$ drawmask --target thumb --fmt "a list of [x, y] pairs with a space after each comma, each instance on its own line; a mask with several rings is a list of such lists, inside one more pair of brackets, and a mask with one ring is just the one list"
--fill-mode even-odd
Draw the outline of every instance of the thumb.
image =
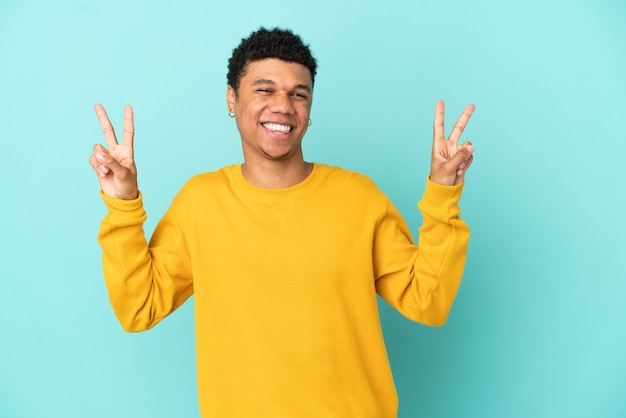
[[474, 152], [474, 148], [472, 144], [467, 142], [460, 145], [455, 155], [449, 160], [448, 160], [447, 164], [457, 169], [462, 164], [467, 162]]

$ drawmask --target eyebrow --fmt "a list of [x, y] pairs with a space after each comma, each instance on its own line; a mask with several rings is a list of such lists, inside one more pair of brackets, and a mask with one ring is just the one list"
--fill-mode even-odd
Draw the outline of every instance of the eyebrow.
[[[255, 81], [254, 81], [252, 85], [254, 86], [266, 84], [274, 85], [276, 84], [273, 80], [267, 79], [259, 79]], [[298, 84], [294, 87], [294, 91], [296, 89], [304, 90], [310, 93], [311, 89], [308, 85], [304, 84]]]

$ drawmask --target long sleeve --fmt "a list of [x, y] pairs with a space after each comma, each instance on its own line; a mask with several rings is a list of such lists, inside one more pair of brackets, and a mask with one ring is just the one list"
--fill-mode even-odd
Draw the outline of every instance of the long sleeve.
[[423, 224], [419, 231], [418, 246], [414, 245], [409, 231], [397, 210], [390, 204], [388, 213], [377, 228], [374, 247], [374, 256], [378, 279], [376, 284], [377, 292], [390, 304], [407, 317], [418, 322], [435, 326], [442, 325], [446, 321], [463, 275], [469, 237], [469, 229], [461, 218], [458, 204], [464, 184], [453, 186], [440, 186], [428, 180], [426, 189], [422, 199], [418, 205], [423, 215]]
[[316, 164], [310, 176], [298, 185], [284, 189], [262, 189], [247, 183], [238, 164], [194, 177], [180, 191], [146, 243], [142, 224], [146, 218], [141, 201], [123, 201], [103, 197], [110, 211], [101, 224], [100, 241], [103, 249], [105, 276], [113, 308], [125, 329], [135, 331], [150, 328], [181, 304], [193, 291], [200, 409], [203, 416], [238, 417], [396, 417], [398, 401], [384, 343], [375, 289], [393, 306], [410, 318], [430, 325], [444, 322], [462, 275], [468, 231], [459, 217], [458, 201], [462, 186], [447, 188], [429, 183], [420, 207], [425, 217], [418, 248], [414, 243], [405, 221], [378, 187], [366, 176], [338, 168]]
[[144, 234], [143, 223], [146, 219], [141, 194], [137, 200], [127, 201], [113, 198], [101, 194], [109, 212], [102, 220], [98, 238], [103, 251], [103, 271], [112, 307], [123, 328], [128, 331], [142, 331], [152, 327], [183, 303], [193, 292], [191, 274], [185, 264], [184, 238], [173, 222], [171, 213], [167, 214], [160, 223], [153, 236], [153, 242], [149, 247]]

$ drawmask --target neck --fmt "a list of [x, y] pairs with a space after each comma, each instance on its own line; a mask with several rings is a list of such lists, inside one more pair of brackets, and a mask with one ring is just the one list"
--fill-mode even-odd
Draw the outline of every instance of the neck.
[[313, 164], [302, 160], [296, 161], [276, 161], [267, 160], [254, 163], [246, 161], [242, 166], [242, 172], [245, 179], [251, 184], [258, 187], [273, 189], [287, 188], [298, 184], [306, 179], [313, 169]]

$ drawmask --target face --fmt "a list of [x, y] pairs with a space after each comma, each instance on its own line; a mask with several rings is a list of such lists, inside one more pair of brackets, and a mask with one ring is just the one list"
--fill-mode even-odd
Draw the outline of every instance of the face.
[[288, 62], [277, 59], [265, 59], [248, 63], [245, 75], [241, 78], [238, 94], [229, 86], [227, 92], [227, 102], [229, 110], [234, 112], [238, 129], [241, 136], [245, 162], [249, 163], [261, 159], [279, 160], [294, 159], [302, 159], [301, 141], [307, 129], [312, 101], [312, 81], [309, 69], [301, 64]]

